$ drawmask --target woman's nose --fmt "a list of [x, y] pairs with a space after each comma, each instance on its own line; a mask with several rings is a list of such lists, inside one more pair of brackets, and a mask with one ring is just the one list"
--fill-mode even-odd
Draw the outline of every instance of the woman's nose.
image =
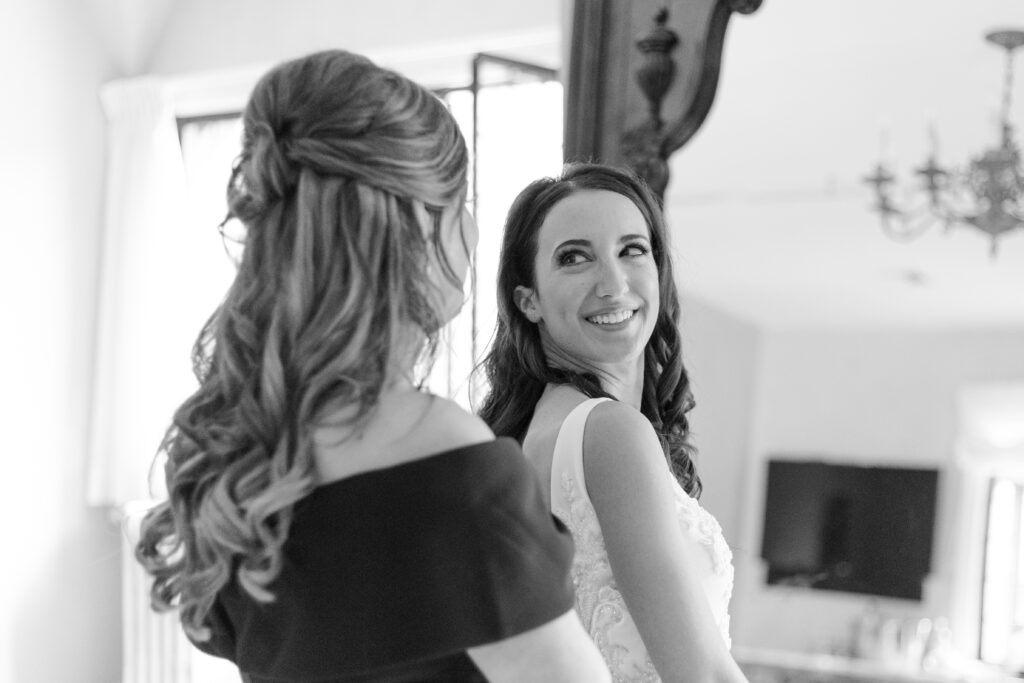
[[599, 270], [596, 288], [596, 294], [601, 298], [615, 297], [624, 294], [628, 289], [628, 280], [623, 268], [616, 260], [602, 265]]

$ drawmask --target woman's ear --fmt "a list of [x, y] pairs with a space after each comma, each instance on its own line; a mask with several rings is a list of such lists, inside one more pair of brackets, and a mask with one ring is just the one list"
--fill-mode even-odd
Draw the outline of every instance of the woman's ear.
[[517, 286], [514, 291], [513, 299], [517, 307], [531, 323], [539, 323], [541, 319], [540, 311], [536, 301], [536, 294], [533, 289], [523, 286]]

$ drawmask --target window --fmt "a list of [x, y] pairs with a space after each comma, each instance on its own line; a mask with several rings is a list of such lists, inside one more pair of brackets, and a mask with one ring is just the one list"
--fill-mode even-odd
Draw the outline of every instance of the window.
[[451, 397], [471, 411], [487, 391], [482, 377], [471, 372], [488, 349], [497, 316], [495, 287], [503, 221], [515, 195], [530, 182], [540, 177], [558, 175], [562, 165], [562, 88], [553, 70], [490, 54], [478, 54], [473, 59], [470, 86], [442, 92], [462, 130], [471, 150], [470, 175], [472, 209], [479, 227], [480, 236], [472, 267], [473, 290], [462, 312], [450, 325], [443, 336], [444, 344], [427, 386], [435, 393]]
[[[1017, 668], [1024, 664], [1019, 658], [1024, 647], [1024, 479], [997, 476], [991, 479], [988, 499], [981, 604], [980, 658], [985, 662]], [[1016, 654], [1018, 661], [1010, 659]]]
[[956, 510], [951, 516], [956, 526], [949, 566], [951, 644], [957, 657], [968, 664], [979, 660], [1001, 672], [1024, 672], [1024, 418], [1024, 382], [1013, 378], [970, 384], [960, 388], [957, 395], [956, 476]]

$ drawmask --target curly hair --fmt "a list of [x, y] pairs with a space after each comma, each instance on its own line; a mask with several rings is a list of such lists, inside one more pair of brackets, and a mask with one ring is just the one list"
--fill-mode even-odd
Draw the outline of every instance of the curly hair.
[[[438, 262], [448, 279], [457, 282], [440, 243], [441, 212], [460, 211], [466, 192], [467, 147], [445, 104], [423, 87], [356, 54], [329, 50], [281, 64], [261, 77], [244, 109], [242, 149], [228, 184], [229, 220], [238, 219], [245, 229], [244, 248], [235, 278], [224, 299], [200, 333], [193, 350], [193, 367], [200, 386], [177, 410], [162, 443], [168, 498], [146, 515], [135, 556], [154, 578], [150, 597], [155, 610], [180, 609], [183, 627], [197, 641], [210, 637], [203, 622], [219, 590], [233, 579], [255, 600], [271, 601], [295, 504], [314, 488], [313, 428], [325, 422], [356, 428], [371, 416], [383, 386], [396, 366], [432, 358], [441, 322], [433, 266]], [[411, 353], [408, 338], [412, 329], [417, 340]]]
[[559, 178], [543, 178], [528, 185], [515, 199], [506, 218], [497, 276], [498, 318], [492, 346], [480, 365], [490, 387], [478, 413], [497, 435], [512, 436], [522, 443], [537, 403], [547, 384], [571, 384], [590, 397], [609, 396], [595, 374], [558, 368], [547, 363], [537, 325], [529, 321], [514, 302], [516, 286], [536, 287], [535, 268], [539, 230], [552, 207], [564, 198], [580, 190], [606, 190], [625, 196], [639, 209], [648, 226], [659, 280], [660, 311], [652, 335], [645, 347], [641, 411], [655, 428], [671, 470], [688, 494], [698, 499], [703, 488], [694, 463], [695, 449], [688, 441], [689, 429], [687, 414], [695, 404], [682, 358], [679, 327], [680, 305], [667, 246], [667, 232], [660, 203], [642, 179], [627, 169], [592, 163], [567, 164]]

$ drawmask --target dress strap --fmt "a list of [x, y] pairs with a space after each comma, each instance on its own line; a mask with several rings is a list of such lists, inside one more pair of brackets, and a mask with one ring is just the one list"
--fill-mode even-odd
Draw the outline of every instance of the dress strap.
[[604, 397], [586, 399], [575, 407], [565, 418], [557, 434], [552, 461], [550, 488], [552, 510], [557, 513], [565, 510], [562, 482], [566, 475], [578, 482], [579, 490], [589, 499], [586, 487], [583, 466], [583, 441], [586, 422], [591, 411], [597, 404], [611, 399]]

